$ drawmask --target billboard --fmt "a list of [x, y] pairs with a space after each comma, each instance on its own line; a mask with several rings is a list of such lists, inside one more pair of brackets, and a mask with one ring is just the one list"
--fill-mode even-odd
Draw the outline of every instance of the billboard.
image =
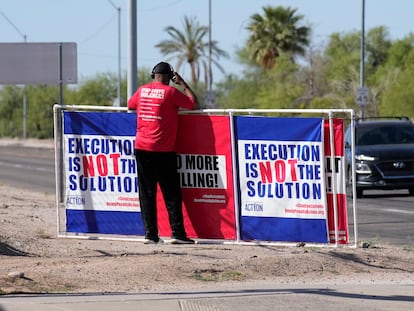
[[73, 84], [77, 83], [77, 48], [76, 43], [68, 43], [0, 43], [0, 84], [32, 84], [55, 85], [59, 84], [61, 78], [63, 84]]

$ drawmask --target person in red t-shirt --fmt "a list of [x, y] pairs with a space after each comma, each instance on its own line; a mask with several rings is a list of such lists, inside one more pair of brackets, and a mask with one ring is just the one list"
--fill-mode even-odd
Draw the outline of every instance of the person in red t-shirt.
[[[157, 183], [159, 183], [167, 209], [172, 233], [171, 243], [180, 244], [193, 244], [194, 240], [188, 238], [186, 234], [183, 221], [181, 189], [177, 169], [177, 161], [175, 148], [178, 123], [178, 112], [180, 108], [193, 109], [198, 105], [196, 95], [178, 73], [174, 71], [171, 65], [165, 62], [160, 62], [153, 69], [151, 75], [153, 82], [140, 86], [128, 101], [128, 108], [137, 112], [137, 123], [135, 147], [140, 204], [145, 233], [145, 244], [162, 243], [158, 232], [156, 199]], [[169, 85], [171, 81], [182, 87], [183, 91]]]

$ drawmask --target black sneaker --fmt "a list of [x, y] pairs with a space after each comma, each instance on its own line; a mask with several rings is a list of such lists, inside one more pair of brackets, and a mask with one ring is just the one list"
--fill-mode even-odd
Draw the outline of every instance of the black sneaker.
[[163, 242], [163, 240], [159, 238], [153, 239], [149, 238], [145, 238], [144, 240], [144, 244], [162, 244]]
[[171, 242], [171, 244], [195, 244], [195, 241], [189, 238], [185, 237], [172, 237]]

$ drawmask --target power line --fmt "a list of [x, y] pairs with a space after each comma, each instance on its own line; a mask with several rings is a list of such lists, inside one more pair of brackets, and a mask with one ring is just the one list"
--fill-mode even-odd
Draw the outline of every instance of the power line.
[[116, 14], [112, 15], [114, 16], [111, 16], [110, 20], [109, 20], [103, 25], [99, 28], [93, 33], [89, 36], [85, 38], [86, 39], [80, 41], [79, 44], [83, 44], [91, 40], [96, 37], [99, 33], [103, 31], [103, 29], [107, 27], [113, 20], [116, 16]]
[[22, 33], [16, 25], [8, 18], [4, 12], [0, 11], [0, 13], [13, 28], [23, 37], [25, 43], [26, 41], [27, 43], [27, 38], [26, 34]]

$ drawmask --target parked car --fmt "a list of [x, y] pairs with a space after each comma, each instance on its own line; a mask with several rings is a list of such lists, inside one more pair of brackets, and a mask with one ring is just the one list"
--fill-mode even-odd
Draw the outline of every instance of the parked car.
[[[355, 152], [356, 194], [357, 198], [363, 197], [363, 191], [370, 189], [392, 190], [395, 189], [408, 189], [410, 195], [414, 195], [414, 124], [410, 121], [408, 117], [385, 117], [387, 118], [364, 119], [359, 119], [355, 121]], [[345, 152], [347, 187], [351, 190], [352, 179], [351, 126], [349, 125], [345, 133]]]

